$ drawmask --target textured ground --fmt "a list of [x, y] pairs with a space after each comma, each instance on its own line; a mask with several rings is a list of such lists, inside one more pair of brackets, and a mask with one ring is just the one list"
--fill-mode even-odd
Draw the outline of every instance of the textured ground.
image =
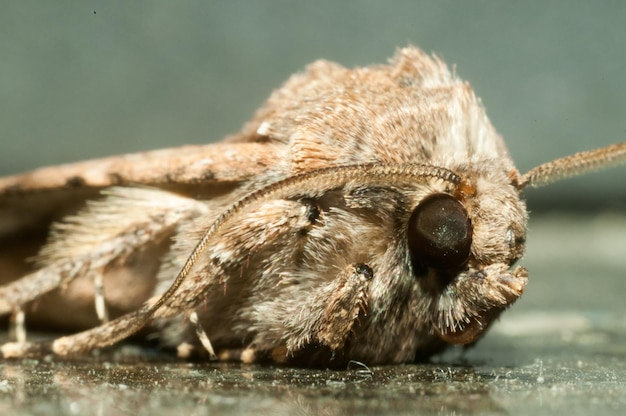
[[132, 346], [128, 346], [77, 362], [37, 361], [0, 362], [0, 414], [85, 414], [106, 415], [131, 414], [273, 414], [452, 414], [548, 414], [555, 415], [620, 414], [626, 411], [626, 217], [612, 215], [568, 216], [553, 214], [540, 217], [531, 222], [528, 253], [523, 262], [531, 271], [529, 287], [522, 300], [504, 316], [480, 344], [468, 352], [452, 351], [428, 364], [366, 368], [356, 364], [344, 371], [309, 370], [228, 365], [181, 363]]

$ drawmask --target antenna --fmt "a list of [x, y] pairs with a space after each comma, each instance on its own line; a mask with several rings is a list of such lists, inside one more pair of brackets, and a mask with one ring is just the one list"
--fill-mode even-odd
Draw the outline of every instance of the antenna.
[[585, 151], [551, 161], [538, 166], [532, 169], [520, 177], [517, 187], [520, 191], [528, 186], [535, 187], [540, 187], [558, 180], [581, 175], [601, 169], [612, 167], [621, 164], [626, 163], [626, 142], [623, 142], [592, 150]]

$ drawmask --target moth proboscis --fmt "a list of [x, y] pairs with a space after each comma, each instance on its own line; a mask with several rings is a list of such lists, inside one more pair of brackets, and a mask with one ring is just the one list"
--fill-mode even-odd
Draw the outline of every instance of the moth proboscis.
[[[17, 339], [0, 346], [4, 358], [52, 354], [70, 356], [111, 345], [143, 329], [156, 333], [164, 346], [177, 347], [182, 355], [209, 350], [210, 357], [330, 366], [356, 360], [370, 365], [424, 360], [451, 344], [473, 345], [503, 311], [521, 296], [527, 283], [527, 270], [513, 264], [524, 255], [527, 212], [521, 193], [524, 189], [626, 161], [626, 142], [550, 161], [520, 176], [471, 87], [451, 73], [442, 61], [411, 46], [400, 50], [388, 65], [348, 69], [328, 61], [316, 61], [276, 90], [240, 132], [217, 144], [182, 147], [45, 168], [0, 179], [0, 314], [11, 315]], [[84, 331], [49, 341], [28, 342], [23, 318], [30, 324]]]

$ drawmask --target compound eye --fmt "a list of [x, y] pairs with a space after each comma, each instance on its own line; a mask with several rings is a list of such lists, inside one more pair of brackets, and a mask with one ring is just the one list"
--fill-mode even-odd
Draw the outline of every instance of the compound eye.
[[409, 220], [408, 227], [408, 246], [414, 261], [425, 266], [445, 270], [458, 268], [464, 265], [469, 258], [472, 240], [472, 228], [470, 219], [463, 205], [454, 196], [443, 193], [438, 193], [426, 197], [414, 210]]

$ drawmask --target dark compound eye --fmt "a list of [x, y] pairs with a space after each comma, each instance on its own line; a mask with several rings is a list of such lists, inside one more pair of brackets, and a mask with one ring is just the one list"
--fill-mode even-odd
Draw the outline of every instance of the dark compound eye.
[[472, 239], [472, 231], [471, 222], [463, 205], [455, 198], [449, 194], [439, 193], [426, 197], [414, 210], [410, 218], [408, 226], [408, 246], [414, 261], [424, 266], [440, 269], [453, 269], [462, 266], [469, 258]]

